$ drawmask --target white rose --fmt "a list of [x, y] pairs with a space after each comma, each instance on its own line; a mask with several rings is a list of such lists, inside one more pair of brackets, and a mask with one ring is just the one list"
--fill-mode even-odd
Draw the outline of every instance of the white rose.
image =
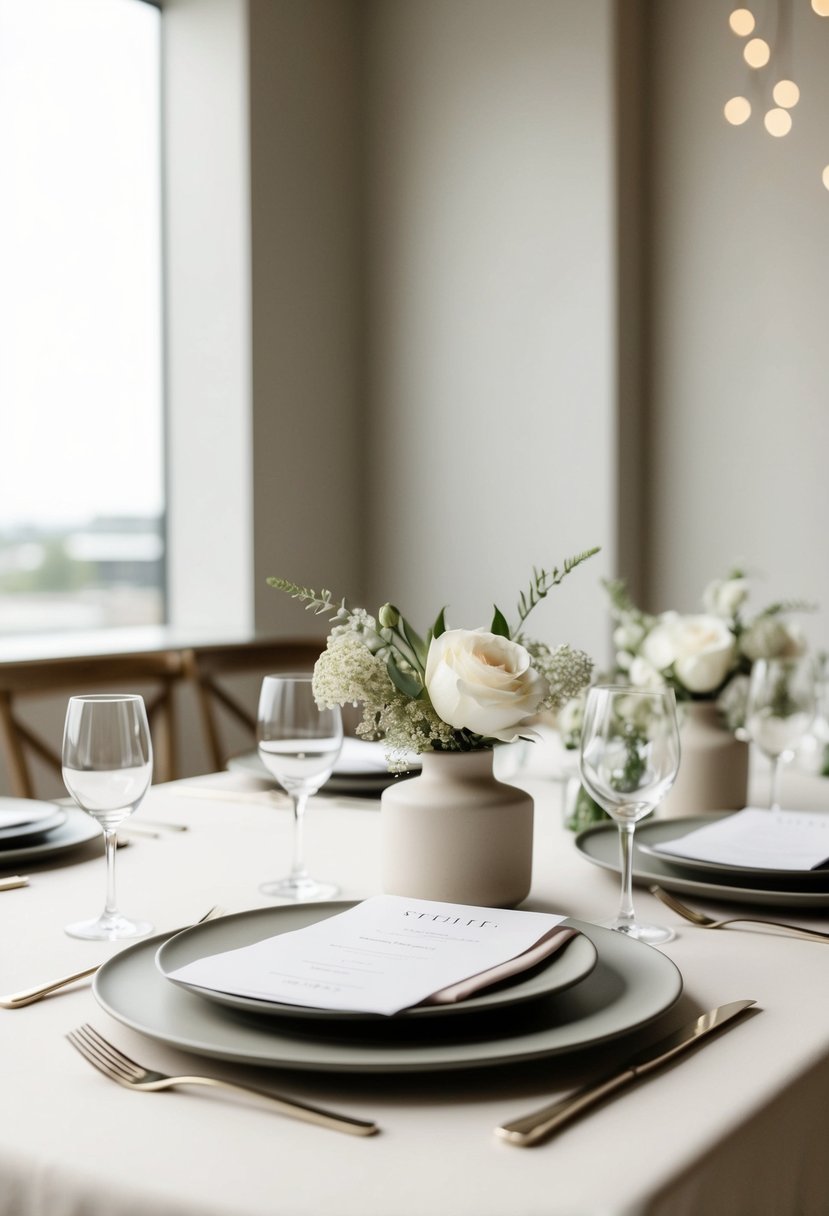
[[714, 691], [721, 685], [735, 663], [735, 639], [724, 620], [714, 616], [699, 615], [682, 617], [676, 616], [656, 626], [648, 636], [643, 647], [644, 657], [662, 672], [672, 665], [677, 679], [689, 692], [703, 694]]
[[641, 624], [633, 621], [628, 621], [618, 625], [613, 634], [613, 643], [617, 648], [634, 652], [644, 636], [644, 629]]
[[799, 626], [776, 615], [758, 617], [741, 636], [740, 644], [743, 654], [753, 662], [760, 659], [797, 657], [806, 652], [806, 640]]
[[729, 619], [733, 619], [745, 602], [749, 594], [749, 584], [747, 579], [741, 577], [724, 580], [716, 580], [709, 584], [703, 595], [703, 603], [709, 613]]
[[431, 642], [427, 659], [425, 679], [427, 692], [437, 715], [455, 729], [465, 729], [482, 736], [508, 742], [514, 740], [523, 721], [534, 713], [550, 689], [547, 680], [532, 668], [530, 656], [524, 647], [508, 639], [483, 630], [457, 630], [447, 631]]
[[631, 684], [639, 688], [648, 689], [658, 689], [664, 687], [664, 682], [658, 670], [644, 658], [636, 657], [632, 662], [628, 673]]

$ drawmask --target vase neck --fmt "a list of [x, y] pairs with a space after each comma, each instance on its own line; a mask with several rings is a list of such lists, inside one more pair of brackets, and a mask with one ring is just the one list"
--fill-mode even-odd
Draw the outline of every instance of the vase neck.
[[488, 748], [465, 752], [446, 752], [428, 751], [420, 754], [425, 777], [433, 775], [444, 777], [451, 773], [453, 778], [464, 777], [478, 777], [491, 776], [493, 771], [493, 749]]

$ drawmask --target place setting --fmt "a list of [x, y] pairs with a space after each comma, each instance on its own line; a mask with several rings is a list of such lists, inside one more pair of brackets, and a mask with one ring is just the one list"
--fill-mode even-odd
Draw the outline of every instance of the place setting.
[[384, 1074], [488, 1067], [575, 1051], [639, 1030], [671, 1009], [683, 990], [680, 972], [666, 956], [612, 931], [560, 915], [468, 906], [380, 895], [360, 902], [300, 903], [225, 916], [181, 932], [134, 943], [103, 965], [94, 978], [93, 991], [100, 1006], [117, 1020], [150, 1037], [192, 1053], [245, 1064], [301, 1070]]
[[0, 880], [6, 867], [17, 867], [22, 863], [34, 863], [59, 857], [82, 847], [99, 836], [99, 828], [78, 808], [63, 808], [52, 802], [10, 797], [0, 799]]
[[[815, 710], [813, 664], [806, 658], [790, 660], [760, 660], [754, 665], [748, 694], [745, 729], [749, 737], [770, 761], [769, 806], [652, 820], [638, 827], [630, 852], [631, 879], [635, 884], [727, 902], [821, 909], [829, 906], [829, 815], [824, 811], [807, 811], [782, 808], [779, 795], [780, 769], [795, 756], [797, 745], [810, 727]], [[616, 871], [621, 865], [612, 825], [598, 824], [577, 834], [574, 846], [591, 863]]]

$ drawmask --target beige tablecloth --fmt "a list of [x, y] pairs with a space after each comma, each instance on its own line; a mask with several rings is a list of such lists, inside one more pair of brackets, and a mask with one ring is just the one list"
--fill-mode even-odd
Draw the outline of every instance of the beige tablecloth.
[[[205, 1062], [216, 1074], [250, 1081], [379, 1120], [381, 1135], [360, 1140], [282, 1118], [246, 1101], [194, 1090], [155, 1095], [130, 1094], [97, 1074], [66, 1044], [65, 1032], [89, 1020], [140, 1061], [167, 1070], [193, 1070], [194, 1058], [143, 1037], [103, 1014], [86, 983], [21, 1011], [0, 1011], [0, 1216], [466, 1216], [628, 1216], [643, 1212], [679, 1216], [823, 1216], [829, 1209], [829, 1156], [824, 1149], [829, 1091], [829, 946], [742, 931], [708, 932], [683, 924], [645, 892], [637, 895], [640, 913], [676, 924], [679, 936], [663, 949], [681, 968], [686, 988], [678, 1006], [650, 1034], [651, 1039], [712, 1005], [755, 997], [761, 1011], [679, 1063], [604, 1105], [545, 1145], [525, 1151], [495, 1139], [494, 1126], [602, 1073], [620, 1059], [618, 1044], [516, 1068], [418, 1076], [368, 1077], [277, 1072]], [[136, 819], [186, 822], [190, 831], [140, 839], [118, 855], [120, 901], [125, 911], [150, 917], [160, 931], [192, 921], [215, 902], [231, 912], [268, 904], [256, 887], [287, 868], [291, 813], [255, 797], [256, 782], [225, 774], [152, 789]], [[71, 863], [30, 869], [30, 887], [0, 894], [0, 991], [6, 992], [106, 958], [118, 949], [69, 939], [62, 925], [99, 909], [104, 878], [102, 858], [82, 855]], [[561, 824], [560, 789], [541, 777], [523, 782], [537, 796], [535, 881], [529, 906], [598, 921], [615, 911], [618, 879], [581, 859]], [[361, 898], [379, 890], [378, 804], [317, 799], [309, 811], [305, 843], [312, 872], [339, 881], [343, 898]], [[829, 807], [828, 782], [800, 778], [793, 804]], [[829, 928], [829, 912], [800, 920]]]

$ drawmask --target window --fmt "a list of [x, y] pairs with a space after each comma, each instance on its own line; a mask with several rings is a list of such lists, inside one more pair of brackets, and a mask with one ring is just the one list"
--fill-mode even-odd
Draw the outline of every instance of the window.
[[164, 483], [161, 250], [160, 11], [146, 0], [0, 0], [0, 323], [0, 633], [153, 624], [164, 620]]

